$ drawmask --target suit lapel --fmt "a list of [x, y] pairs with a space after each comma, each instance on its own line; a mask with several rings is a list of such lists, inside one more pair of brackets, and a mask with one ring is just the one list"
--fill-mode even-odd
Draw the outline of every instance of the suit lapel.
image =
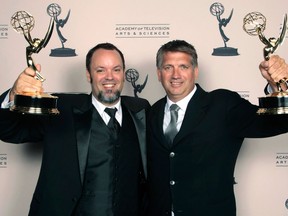
[[[166, 143], [166, 141], [163, 130], [164, 111], [164, 110], [166, 102], [167, 102], [166, 97], [164, 97], [154, 105], [155, 106], [155, 111], [154, 110], [150, 112], [154, 115], [153, 116], [151, 119], [148, 120], [151, 120], [150, 124], [154, 126], [150, 128], [148, 129], [152, 129], [156, 139], [159, 139], [159, 143], [165, 148], [168, 148], [168, 146]], [[155, 116], [154, 114], [155, 113]]]
[[[198, 84], [197, 86], [197, 90], [189, 102], [185, 113], [184, 119], [181, 126], [180, 130], [174, 139], [173, 146], [177, 145], [181, 139], [185, 138], [188, 134], [193, 133], [193, 132], [197, 126], [201, 121], [205, 115], [206, 111], [208, 107], [208, 99], [207, 94]], [[157, 134], [156, 138], [160, 140], [159, 141], [162, 145], [163, 147], [169, 149], [170, 147], [168, 146], [164, 135], [163, 128], [164, 111], [165, 105], [167, 101], [165, 96], [165, 98], [162, 98], [158, 105], [155, 109], [155, 113], [157, 113], [152, 120], [151, 124], [153, 124], [155, 129], [153, 133]]]
[[91, 127], [91, 123], [93, 107], [91, 101], [91, 97], [87, 97], [87, 101], [84, 102], [81, 106], [82, 107], [74, 107], [73, 110], [74, 119], [75, 127], [77, 142], [78, 155], [79, 165], [80, 175], [82, 184], [83, 184], [84, 176], [86, 165], [88, 152], [90, 136]]
[[129, 105], [125, 97], [122, 97], [122, 105], [126, 107], [133, 120], [137, 133], [139, 144], [141, 155], [142, 162], [143, 166], [144, 173], [147, 178], [147, 158], [146, 153], [147, 155], [146, 148], [146, 114], [145, 109], [141, 109], [140, 111], [134, 112], [130, 109], [129, 110]]
[[209, 100], [208, 94], [198, 85], [197, 86], [197, 90], [194, 95], [189, 102], [186, 110], [183, 122], [181, 126], [180, 130], [176, 136], [174, 141], [174, 145], [178, 145], [176, 144], [183, 138], [194, 131], [205, 115], [209, 104], [208, 102]]
[[128, 111], [132, 118], [137, 132], [139, 144], [141, 155], [142, 162], [143, 166], [144, 173], [147, 178], [147, 162], [146, 153], [147, 155], [146, 148], [146, 117], [145, 110], [142, 110], [134, 114], [129, 110]]

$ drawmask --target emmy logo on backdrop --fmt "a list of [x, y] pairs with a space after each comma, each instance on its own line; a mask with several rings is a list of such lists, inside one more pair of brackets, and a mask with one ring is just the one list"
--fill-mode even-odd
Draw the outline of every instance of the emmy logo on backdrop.
[[70, 15], [70, 9], [65, 19], [59, 19], [58, 17], [61, 13], [61, 8], [58, 4], [54, 3], [51, 3], [47, 8], [47, 12], [54, 20], [56, 24], [56, 30], [62, 46], [61, 48], [56, 48], [51, 50], [50, 56], [57, 57], [67, 57], [76, 56], [75, 49], [68, 48], [64, 47], [64, 44], [67, 40], [59, 29], [64, 27], [68, 20]]
[[[251, 12], [244, 17], [243, 22], [243, 28], [245, 32], [251, 36], [258, 36], [260, 40], [265, 46], [263, 49], [263, 56], [265, 60], [269, 60], [271, 53], [272, 55], [283, 42], [286, 36], [287, 24], [287, 14], [285, 14], [281, 32], [279, 38], [272, 37], [268, 39], [264, 36], [264, 31], [266, 27], [266, 17], [262, 14], [258, 12]], [[287, 82], [287, 78], [284, 78], [277, 83], [278, 91], [268, 95], [265, 97], [259, 97], [259, 107], [258, 114], [288, 114], [288, 92], [282, 90], [282, 85], [288, 87]]]
[[215, 3], [213, 3], [210, 7], [210, 13], [217, 18], [220, 34], [224, 43], [224, 47], [222, 47], [214, 48], [213, 51], [212, 55], [219, 56], [234, 56], [239, 55], [238, 52], [236, 48], [228, 47], [227, 48], [227, 43], [230, 39], [226, 36], [224, 32], [223, 27], [226, 27], [227, 25], [230, 21], [232, 17], [233, 13], [233, 9], [232, 9], [228, 18], [221, 18], [221, 16], [224, 12], [224, 7], [221, 3], [217, 2]]
[[136, 82], [139, 78], [139, 73], [136, 69], [130, 68], [132, 69], [128, 69], [125, 73], [126, 80], [131, 83], [134, 89], [134, 96], [137, 97], [138, 97], [137, 93], [141, 93], [142, 91], [145, 87], [148, 79], [148, 75], [147, 74], [144, 82], [141, 86], [141, 84], [136, 84]]
[[[34, 17], [25, 11], [17, 11], [11, 18], [11, 24], [14, 30], [19, 33], [23, 34], [25, 38], [29, 45], [26, 49], [26, 57], [27, 65], [35, 70], [36, 74], [35, 79], [39, 80], [44, 83], [45, 78], [38, 72], [33, 61], [32, 54], [41, 52], [39, 51], [46, 46], [50, 39], [53, 31], [54, 22], [52, 18], [50, 19], [50, 23], [46, 34], [44, 39], [32, 38], [30, 33], [34, 27], [35, 23]], [[15, 95], [14, 104], [9, 110], [28, 114], [59, 114], [59, 111], [57, 109], [57, 97], [51, 95], [47, 93], [19, 93]]]

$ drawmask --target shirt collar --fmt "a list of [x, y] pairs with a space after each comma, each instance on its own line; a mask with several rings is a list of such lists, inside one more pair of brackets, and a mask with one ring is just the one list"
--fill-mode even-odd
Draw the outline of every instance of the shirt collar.
[[106, 107], [113, 108], [117, 108], [117, 112], [122, 113], [121, 104], [120, 106], [121, 102], [121, 97], [120, 97], [118, 102], [115, 105], [111, 106], [106, 106], [104, 105], [100, 102], [92, 95], [92, 103], [93, 105], [101, 116], [102, 116]]

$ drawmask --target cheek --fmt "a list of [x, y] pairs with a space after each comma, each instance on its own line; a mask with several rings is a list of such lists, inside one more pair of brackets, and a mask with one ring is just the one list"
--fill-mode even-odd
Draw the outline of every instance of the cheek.
[[102, 83], [105, 79], [105, 75], [103, 74], [96, 73], [92, 73], [91, 78], [91, 82], [92, 80], [94, 84]]
[[158, 73], [158, 81], [162, 82], [166, 80], [164, 79], [168, 78], [162, 73]]
[[161, 73], [158, 69], [157, 71], [157, 75], [158, 81], [161, 81]]
[[114, 76], [114, 79], [118, 81], [119, 83], [123, 84], [125, 82], [125, 78], [123, 74], [118, 74]]
[[171, 77], [172, 75], [169, 73], [164, 73], [166, 74], [162, 74], [160, 78], [161, 80], [161, 82], [166, 83], [170, 83]]

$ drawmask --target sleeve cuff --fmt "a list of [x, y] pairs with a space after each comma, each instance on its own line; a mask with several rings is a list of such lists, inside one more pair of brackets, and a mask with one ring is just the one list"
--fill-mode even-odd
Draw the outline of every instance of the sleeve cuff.
[[10, 91], [9, 91], [4, 99], [1, 104], [1, 109], [8, 109], [12, 106], [14, 105], [14, 101], [9, 101], [9, 95]]

